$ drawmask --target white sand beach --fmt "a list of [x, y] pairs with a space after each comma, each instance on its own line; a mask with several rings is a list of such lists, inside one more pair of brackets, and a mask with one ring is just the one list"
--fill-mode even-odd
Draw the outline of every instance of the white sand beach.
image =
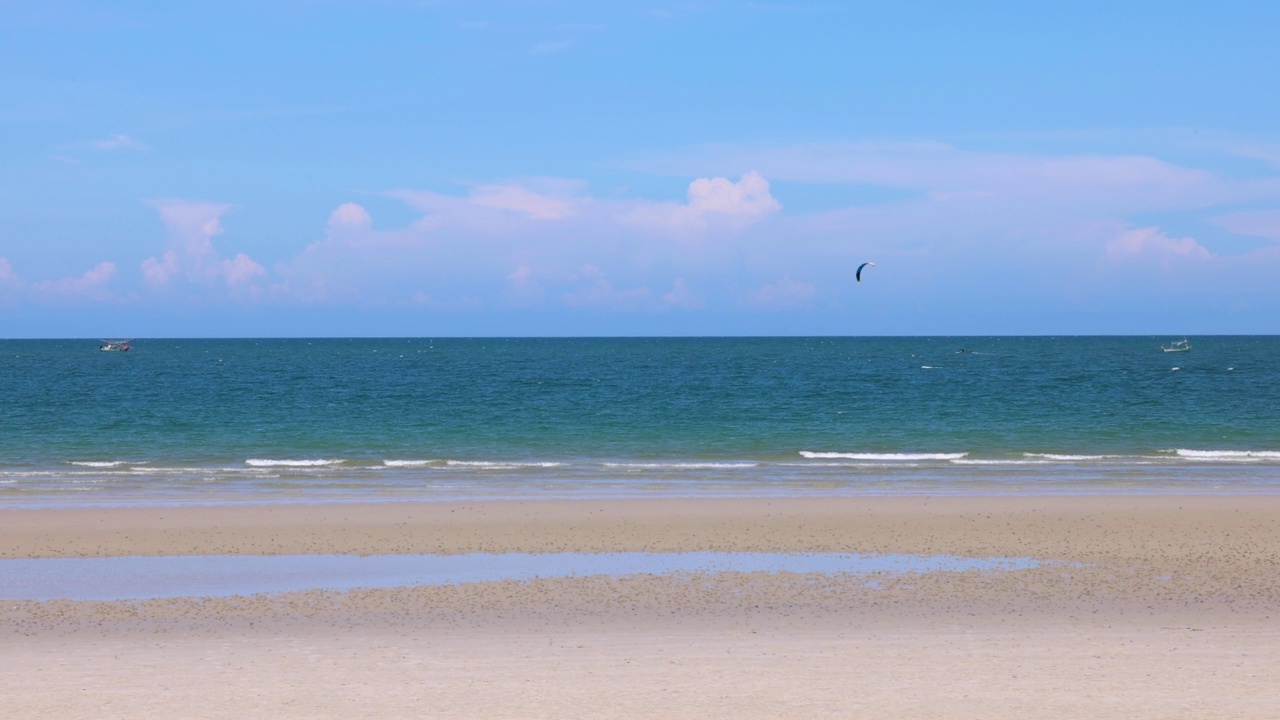
[[542, 718], [576, 717], [1268, 718], [1280, 702], [1280, 496], [1201, 496], [645, 500], [0, 510], [0, 552], [6, 558], [235, 554], [683, 551], [844, 552], [1037, 558], [1049, 562], [1028, 570], [885, 574], [874, 577], [747, 573], [698, 576], [637, 575], [200, 599], [186, 598], [123, 602], [7, 601], [0, 628], [0, 716], [8, 718], [80, 717], [317, 718], [353, 717]]

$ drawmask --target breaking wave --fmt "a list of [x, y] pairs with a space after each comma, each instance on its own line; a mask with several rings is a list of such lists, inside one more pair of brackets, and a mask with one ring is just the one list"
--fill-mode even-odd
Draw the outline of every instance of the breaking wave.
[[801, 456], [812, 459], [840, 459], [885, 461], [956, 460], [964, 458], [969, 454], [967, 452], [955, 453], [856, 453], [800, 451]]

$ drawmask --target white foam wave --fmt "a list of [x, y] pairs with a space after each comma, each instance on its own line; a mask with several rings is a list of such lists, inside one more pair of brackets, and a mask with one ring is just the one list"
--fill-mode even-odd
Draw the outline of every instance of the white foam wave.
[[1062, 461], [1079, 461], [1130, 458], [1136, 458], [1136, 456], [1116, 455], [1087, 455], [1065, 454], [1041, 453], [1023, 453], [1025, 457]]
[[921, 463], [909, 462], [867, 462], [817, 462], [795, 463], [777, 463], [781, 467], [822, 468], [855, 468], [860, 469], [891, 468], [896, 469], [921, 467]]
[[254, 458], [245, 460], [245, 464], [252, 467], [318, 467], [338, 465], [344, 462], [342, 459], [258, 459]]
[[439, 463], [441, 461], [435, 460], [383, 460], [383, 465], [387, 467], [421, 467]]
[[1174, 452], [1180, 457], [1195, 460], [1253, 461], [1262, 460], [1280, 460], [1280, 451], [1247, 451], [1225, 450], [1195, 450], [1179, 449]]
[[129, 461], [70, 461], [68, 464], [75, 466], [92, 467], [99, 467], [103, 468], [110, 467], [118, 467], [120, 466], [134, 464]]
[[960, 465], [1017, 465], [1021, 466], [1030, 465], [1044, 465], [1053, 464], [1055, 461], [1044, 459], [1031, 459], [1023, 460], [1001, 459], [955, 459], [950, 462]]
[[841, 459], [882, 461], [957, 460], [965, 457], [969, 454], [965, 452], [957, 453], [852, 453], [800, 451], [800, 455], [807, 458], [816, 459]]
[[512, 462], [490, 461], [466, 461], [450, 460], [445, 463], [450, 466], [459, 467], [473, 467], [485, 469], [504, 469], [527, 468], [542, 467], [540, 468], [559, 467], [565, 465], [565, 463], [559, 462]]
[[672, 462], [668, 463], [603, 463], [603, 467], [634, 469], [713, 469], [736, 468], [747, 468], [758, 467], [760, 463], [754, 462]]

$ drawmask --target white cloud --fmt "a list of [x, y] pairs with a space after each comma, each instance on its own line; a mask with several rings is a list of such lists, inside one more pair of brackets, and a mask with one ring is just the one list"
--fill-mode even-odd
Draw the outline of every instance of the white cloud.
[[792, 280], [788, 274], [775, 282], [766, 284], [750, 295], [748, 299], [748, 304], [759, 307], [771, 309], [789, 309], [812, 304], [818, 296], [818, 290], [813, 284]]
[[701, 297], [691, 291], [683, 278], [678, 277], [673, 280], [671, 291], [663, 295], [661, 299], [664, 304], [670, 307], [693, 310], [705, 307], [705, 302]]
[[486, 233], [513, 233], [525, 227], [523, 221], [529, 219], [544, 221], [563, 220], [575, 217], [592, 204], [591, 200], [580, 196], [582, 182], [553, 178], [532, 178], [520, 181], [471, 185], [466, 196], [449, 195], [430, 191], [400, 189], [387, 193], [423, 213], [425, 217], [414, 226], [423, 231], [451, 227]]
[[220, 274], [225, 277], [227, 284], [233, 286], [244, 285], [257, 277], [266, 276], [266, 269], [243, 253], [238, 253], [233, 259], [220, 261]]
[[508, 185], [483, 185], [475, 188], [471, 195], [471, 202], [479, 206], [522, 213], [533, 219], [550, 220], [572, 217], [576, 213], [572, 203], [569, 199], [540, 194], [523, 187]]
[[355, 203], [343, 203], [331, 213], [328, 225], [331, 231], [342, 228], [366, 229], [372, 226], [372, 219], [366, 209]]
[[638, 202], [628, 207], [621, 217], [622, 221], [629, 224], [683, 234], [703, 232], [716, 225], [739, 228], [779, 211], [782, 205], [771, 195], [769, 182], [757, 171], [746, 172], [736, 183], [725, 177], [699, 178], [691, 182], [687, 191], [687, 203]]
[[107, 152], [122, 150], [138, 151], [142, 152], [149, 151], [150, 147], [146, 144], [124, 134], [115, 134], [108, 138], [89, 142], [88, 146], [95, 150]]
[[575, 308], [637, 309], [651, 304], [652, 294], [647, 287], [636, 287], [624, 290], [617, 289], [603, 271], [594, 265], [586, 264], [579, 270], [574, 279], [578, 281], [578, 287], [562, 296], [563, 303], [568, 307]]
[[299, 254], [275, 268], [278, 280], [270, 289], [277, 299], [298, 303], [362, 303], [373, 297], [381, 297], [390, 303], [397, 282], [419, 267], [412, 254], [424, 243], [423, 235], [414, 231], [383, 232], [374, 229], [371, 215], [362, 205], [348, 202], [340, 205], [331, 212], [326, 225], [324, 238], [310, 244]]
[[1145, 227], [1122, 232], [1105, 246], [1107, 257], [1113, 260], [1120, 261], [1141, 258], [1153, 259], [1160, 262], [1166, 262], [1173, 258], [1204, 260], [1214, 256], [1194, 239], [1189, 237], [1177, 239], [1164, 235], [1157, 227]]
[[479, 310], [484, 308], [485, 304], [481, 299], [471, 296], [464, 296], [449, 300], [442, 301], [423, 291], [415, 291], [410, 298], [410, 305], [432, 309], [449, 310]]
[[506, 276], [506, 286], [503, 292], [504, 302], [509, 305], [520, 306], [540, 305], [545, 299], [545, 292], [541, 284], [535, 276], [534, 270], [528, 265], [520, 265]]
[[145, 259], [140, 267], [143, 273], [144, 279], [148, 285], [159, 286], [167, 284], [180, 270], [179, 266], [178, 255], [175, 251], [167, 251], [158, 259], [154, 257]]
[[[741, 174], [691, 173], [684, 202], [666, 202], [614, 193], [592, 194], [577, 180], [538, 178], [471, 184], [456, 194], [404, 189], [387, 192], [422, 215], [398, 228], [378, 229], [365, 206], [346, 202], [334, 208], [312, 244], [275, 269], [267, 297], [279, 302], [396, 306], [410, 302], [425, 308], [558, 307], [661, 311], [740, 306], [807, 311], [846, 304], [854, 266], [866, 257], [896, 262], [893, 283], [881, 283], [876, 290], [908, 303], [912, 289], [957, 287], [1003, 303], [1016, 296], [1099, 298], [1123, 275], [1129, 292], [1171, 279], [1146, 272], [1148, 268], [1209, 262], [1221, 274], [1237, 266], [1217, 258], [1192, 238], [1170, 237], [1155, 227], [1134, 227], [1129, 218], [1155, 210], [1264, 194], [1267, 178], [1251, 184], [1141, 156], [1049, 156], [961, 151], [943, 144], [836, 146], [783, 156], [750, 155], [762, 169]], [[267, 272], [242, 253], [223, 261], [212, 248], [227, 206], [190, 203], [163, 208], [171, 247], [144, 263], [143, 274], [154, 284], [187, 277], [196, 269], [230, 286], [261, 286]], [[784, 213], [771, 185], [774, 175], [795, 181], [878, 184], [908, 191], [861, 204], [854, 200], [832, 210]], [[1096, 290], [1064, 278], [1063, 267], [1092, 268]], [[971, 270], [982, 268], [982, 288], [970, 287]], [[1260, 215], [1252, 226], [1266, 231]]]
[[915, 194], [915, 200], [966, 201], [1009, 211], [1043, 214], [1047, 210], [1069, 214], [1083, 211], [1130, 212], [1208, 207], [1225, 202], [1239, 202], [1280, 196], [1280, 178], [1227, 178], [1202, 169], [1179, 166], [1149, 155], [1121, 154], [1045, 154], [965, 150], [938, 142], [861, 142], [759, 147], [711, 146], [685, 156], [656, 159], [640, 167], [668, 174], [681, 175], [713, 168], [724, 175], [755, 168], [775, 181], [866, 186], [898, 189]]
[[19, 299], [23, 285], [21, 279], [13, 268], [9, 260], [4, 257], [0, 257], [0, 303], [11, 305]]
[[115, 263], [104, 261], [77, 277], [72, 277], [55, 280], [48, 280], [32, 283], [30, 287], [35, 294], [58, 300], [75, 300], [79, 299], [100, 300], [110, 299], [110, 296], [106, 289], [107, 284], [112, 280], [116, 272]]
[[159, 200], [151, 203], [159, 213], [166, 229], [166, 243], [168, 247], [160, 256], [147, 258], [140, 265], [144, 280], [152, 288], [170, 287], [179, 279], [196, 286], [217, 286], [242, 289], [251, 284], [254, 279], [266, 276], [266, 269], [244, 253], [237, 253], [232, 259], [222, 259], [213, 244], [213, 238], [224, 233], [220, 218], [230, 209], [230, 205], [205, 202], [178, 200]]
[[1260, 237], [1280, 241], [1280, 210], [1263, 210], [1232, 213], [1215, 218], [1214, 223], [1228, 231], [1242, 235]]
[[0, 284], [15, 284], [20, 281], [9, 260], [4, 257], [0, 257]]
[[697, 179], [691, 182], [688, 191], [689, 209], [696, 212], [732, 215], [757, 216], [778, 211], [782, 206], [771, 196], [769, 184], [758, 172], [753, 171], [746, 174], [736, 183], [722, 177]]

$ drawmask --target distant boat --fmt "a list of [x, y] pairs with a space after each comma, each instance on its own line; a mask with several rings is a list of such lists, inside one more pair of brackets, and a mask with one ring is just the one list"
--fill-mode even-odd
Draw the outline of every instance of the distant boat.
[[1185, 352], [1191, 351], [1192, 347], [1186, 338], [1182, 340], [1173, 342], [1170, 346], [1160, 346], [1164, 353]]
[[131, 349], [131, 339], [121, 340], [107, 340], [103, 339], [99, 348], [100, 351], [108, 352], [127, 351]]

